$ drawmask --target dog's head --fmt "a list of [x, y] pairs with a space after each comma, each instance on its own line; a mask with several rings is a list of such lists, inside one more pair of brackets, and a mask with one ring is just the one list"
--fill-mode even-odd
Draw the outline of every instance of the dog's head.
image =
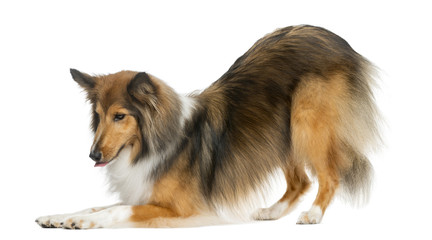
[[89, 157], [96, 162], [95, 166], [104, 166], [115, 159], [125, 147], [132, 147], [130, 162], [134, 163], [149, 154], [156, 154], [162, 152], [178, 129], [177, 122], [179, 112], [178, 101], [174, 92], [161, 81], [143, 72], [124, 71], [113, 74], [101, 76], [93, 76], [71, 69], [72, 78], [87, 92], [87, 97], [92, 105], [92, 122], [91, 127], [94, 133], [94, 138]]

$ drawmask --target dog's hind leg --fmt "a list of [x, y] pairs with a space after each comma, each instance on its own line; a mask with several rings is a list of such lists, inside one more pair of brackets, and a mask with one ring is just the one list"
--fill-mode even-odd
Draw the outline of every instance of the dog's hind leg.
[[[323, 215], [326, 209], [330, 203], [339, 185], [340, 178], [339, 169], [344, 162], [343, 157], [338, 151], [331, 128], [329, 128], [328, 123], [323, 123], [318, 120], [312, 124], [310, 121], [304, 121], [301, 123], [295, 123], [297, 127], [293, 134], [298, 136], [293, 140], [297, 141], [294, 145], [299, 156], [299, 158], [304, 159], [310, 167], [313, 174], [318, 178], [319, 188], [317, 196], [310, 210], [302, 213], [298, 220], [297, 224], [313, 224], [320, 223]], [[296, 132], [301, 130], [301, 133]]]
[[325, 211], [334, 197], [336, 190], [339, 186], [340, 176], [336, 166], [335, 166], [330, 163], [338, 157], [335, 152], [327, 154], [327, 158], [331, 158], [331, 160], [329, 159], [316, 158], [312, 163], [315, 174], [317, 175], [319, 186], [318, 192], [315, 200], [312, 206], [309, 211], [304, 212], [300, 215], [298, 219], [297, 224], [316, 224], [321, 222], [323, 216]]
[[296, 205], [300, 199], [301, 196], [309, 189], [310, 183], [308, 176], [306, 174], [303, 166], [290, 166], [283, 170], [284, 172], [287, 184], [287, 188], [285, 193], [279, 201], [268, 208], [264, 208], [260, 209], [254, 213], [253, 218], [256, 220], [273, 220], [278, 219], [288, 214]]
[[319, 184], [319, 189], [315, 200], [310, 210], [301, 214], [298, 220], [297, 224], [313, 224], [320, 223], [323, 215], [328, 206], [332, 200], [337, 189], [341, 178], [340, 173], [343, 169], [347, 169], [350, 164], [345, 155], [341, 150], [344, 140], [340, 137], [342, 120], [347, 107], [346, 104], [350, 99], [346, 93], [348, 92], [344, 75], [335, 74], [326, 79], [316, 76], [310, 76], [301, 83], [293, 99], [293, 104], [291, 120], [292, 132], [293, 153], [297, 160], [301, 160], [305, 162], [307, 166], [311, 168], [312, 173], [317, 176]]

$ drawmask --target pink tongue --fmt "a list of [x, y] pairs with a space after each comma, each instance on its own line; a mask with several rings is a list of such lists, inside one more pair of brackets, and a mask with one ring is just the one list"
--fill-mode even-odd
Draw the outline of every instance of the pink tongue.
[[97, 163], [93, 166], [96, 167], [103, 167], [107, 165], [109, 163], [107, 162], [99, 162], [101, 163]]

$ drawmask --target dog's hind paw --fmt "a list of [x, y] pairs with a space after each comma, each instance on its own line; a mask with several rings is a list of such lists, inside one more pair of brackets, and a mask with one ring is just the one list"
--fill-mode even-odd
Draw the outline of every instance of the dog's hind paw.
[[255, 220], [275, 220], [280, 218], [287, 214], [288, 210], [288, 203], [284, 202], [279, 202], [268, 208], [262, 208], [257, 210], [251, 217]]
[[301, 213], [298, 219], [297, 224], [318, 224], [321, 222], [322, 218], [322, 212], [319, 206], [313, 206], [309, 211]]

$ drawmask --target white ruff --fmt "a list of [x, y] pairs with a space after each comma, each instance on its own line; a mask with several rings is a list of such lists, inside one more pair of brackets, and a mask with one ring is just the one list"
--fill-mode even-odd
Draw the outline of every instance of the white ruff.
[[145, 159], [142, 159], [135, 164], [131, 166], [130, 157], [131, 148], [127, 147], [121, 151], [117, 159], [116, 159], [105, 167], [111, 191], [118, 194], [122, 204], [131, 205], [141, 205], [147, 203], [152, 193], [154, 182], [151, 178], [151, 173], [160, 161], [160, 158], [154, 157], [149, 157]]

